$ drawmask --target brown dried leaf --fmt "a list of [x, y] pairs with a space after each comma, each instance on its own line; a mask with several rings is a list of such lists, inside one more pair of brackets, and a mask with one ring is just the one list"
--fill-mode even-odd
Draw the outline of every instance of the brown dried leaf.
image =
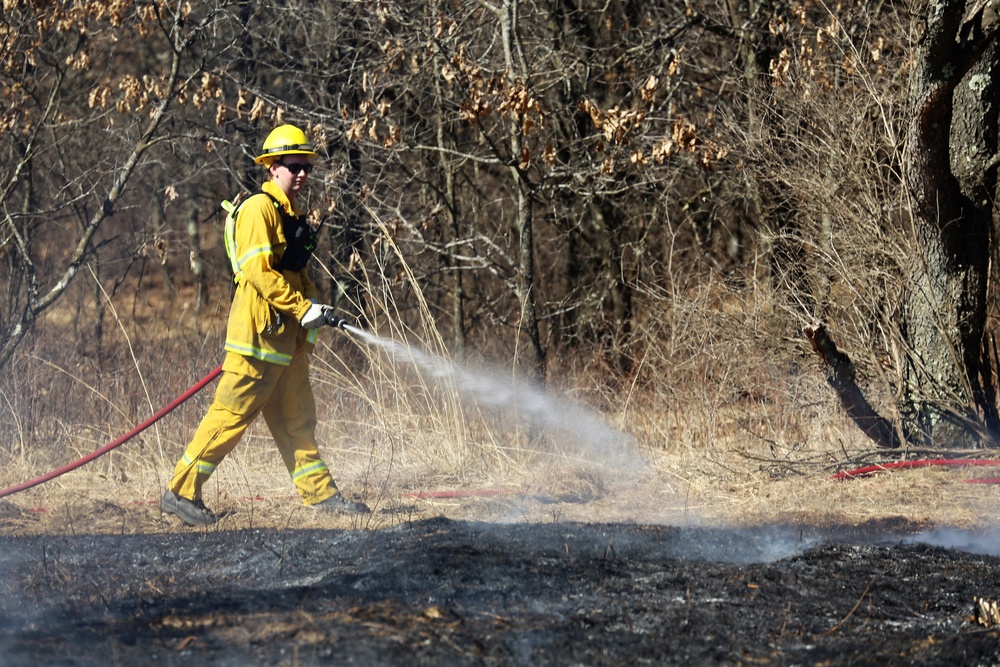
[[523, 170], [527, 169], [530, 165], [530, 158], [531, 156], [529, 148], [524, 148], [522, 152], [521, 158], [517, 168]]
[[242, 115], [247, 106], [248, 102], [247, 97], [247, 91], [240, 89], [238, 92], [238, 97], [236, 107], [237, 118], [242, 118]]
[[265, 108], [265, 103], [261, 98], [257, 98], [254, 103], [247, 118], [252, 122], [258, 121], [263, 115]]
[[359, 142], [363, 137], [365, 128], [367, 124], [366, 119], [361, 119], [354, 122], [349, 128], [347, 132], [347, 137], [348, 141], [355, 143]]
[[580, 103], [578, 108], [582, 111], [588, 113], [594, 125], [595, 129], [601, 129], [604, 122], [603, 114], [593, 101], [585, 97]]
[[554, 146], [548, 143], [543, 150], [541, 158], [544, 163], [550, 166], [554, 165], [556, 161], [557, 156], [557, 152]]
[[651, 101], [654, 97], [659, 84], [659, 79], [654, 75], [650, 75], [646, 82], [641, 89], [640, 93], [643, 100], [646, 101]]

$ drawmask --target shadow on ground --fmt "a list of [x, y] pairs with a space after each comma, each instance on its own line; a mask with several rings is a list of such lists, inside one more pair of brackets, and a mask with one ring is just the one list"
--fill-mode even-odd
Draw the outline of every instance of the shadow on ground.
[[826, 527], [776, 526], [744, 530], [585, 524], [498, 525], [433, 519], [378, 531], [300, 530], [213, 531], [155, 535], [0, 538], [0, 652], [6, 665], [450, 665], [735, 665], [852, 664], [988, 665], [1000, 663], [1000, 632], [976, 623], [975, 599], [1000, 596], [1000, 559], [921, 543], [916, 528], [900, 522]]

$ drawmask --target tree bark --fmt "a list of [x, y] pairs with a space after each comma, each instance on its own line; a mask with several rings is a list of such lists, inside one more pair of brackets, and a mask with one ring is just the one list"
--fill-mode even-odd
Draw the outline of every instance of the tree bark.
[[[437, 108], [435, 123], [437, 145], [439, 149], [438, 158], [442, 173], [444, 206], [447, 218], [446, 245], [455, 247], [461, 238], [460, 217], [458, 213], [458, 204], [455, 185], [455, 167], [446, 153], [443, 95], [440, 80], [435, 78], [435, 93]], [[444, 253], [445, 269], [452, 279], [451, 304], [451, 311], [453, 323], [452, 339], [455, 353], [465, 353], [466, 339], [464, 304], [465, 297], [462, 270], [458, 262], [451, 253]]]
[[[965, 4], [960, 0], [929, 3], [925, 36], [917, 54], [911, 97], [914, 110], [909, 130], [905, 167], [906, 182], [911, 196], [915, 252], [909, 271], [908, 291], [901, 312], [901, 335], [906, 348], [900, 409], [907, 438], [930, 445], [973, 446], [980, 443], [986, 431], [983, 414], [996, 411], [984, 401], [986, 394], [982, 385], [986, 315], [986, 293], [992, 222], [990, 195], [995, 188], [995, 174], [989, 169], [974, 169], [960, 181], [952, 171], [951, 146], [992, 156], [996, 151], [996, 135], [978, 131], [991, 113], [996, 126], [995, 110], [986, 111], [993, 101], [977, 96], [958, 96], [956, 90], [966, 74], [977, 65], [987, 71], [978, 76], [995, 79], [996, 60], [983, 59], [985, 45], [962, 44], [958, 39]], [[952, 131], [955, 115], [966, 120]]]
[[[510, 147], [511, 151], [509, 168], [514, 184], [517, 204], [516, 217], [516, 229], [518, 233], [518, 271], [516, 284], [521, 310], [521, 329], [528, 339], [529, 345], [527, 362], [533, 373], [540, 379], [545, 378], [546, 354], [541, 342], [536, 303], [534, 235], [531, 185], [527, 180], [519, 164], [523, 151], [523, 131], [520, 120], [516, 116], [510, 126]], [[527, 86], [527, 68], [517, 40], [518, 0], [505, 0], [500, 15], [502, 37], [507, 68]]]
[[190, 265], [195, 281], [195, 314], [199, 315], [206, 299], [207, 291], [206, 279], [204, 273], [204, 264], [200, 246], [199, 222], [197, 211], [193, 211], [187, 225], [188, 238], [191, 249], [189, 255]]

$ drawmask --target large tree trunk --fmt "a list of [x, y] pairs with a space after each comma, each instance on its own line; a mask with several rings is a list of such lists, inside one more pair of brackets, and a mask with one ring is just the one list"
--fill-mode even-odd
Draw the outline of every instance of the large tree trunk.
[[[992, 198], [996, 184], [995, 170], [987, 162], [997, 151], [995, 89], [996, 51], [982, 39], [978, 45], [956, 39], [963, 27], [964, 0], [929, 2], [925, 37], [918, 51], [911, 95], [914, 105], [905, 166], [907, 183], [913, 202], [914, 255], [900, 321], [902, 338], [907, 347], [900, 404], [904, 430], [909, 440], [938, 445], [967, 446], [978, 444], [995, 420], [995, 406], [987, 399], [991, 394], [981, 380], [988, 375], [983, 346], [986, 320], [986, 291], [992, 227]], [[959, 84], [978, 94], [958, 94]], [[951, 163], [969, 164], [959, 173]], [[951, 146], [962, 147], [953, 157]]]

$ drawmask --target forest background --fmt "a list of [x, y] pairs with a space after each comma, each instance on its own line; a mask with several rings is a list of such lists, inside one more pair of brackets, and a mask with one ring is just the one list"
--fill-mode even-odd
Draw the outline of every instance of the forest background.
[[[323, 298], [365, 329], [515, 384], [528, 380], [591, 410], [625, 433], [661, 486], [660, 510], [829, 511], [831, 498], [857, 512], [930, 513], [936, 493], [913, 494], [914, 478], [854, 495], [821, 481], [838, 468], [871, 461], [981, 450], [996, 443], [996, 272], [997, 62], [994, 9], [987, 3], [745, 0], [632, 1], [548, 0], [116, 2], [4, 0], [0, 28], [0, 368], [0, 484], [12, 484], [77, 458], [142, 421], [219, 363], [232, 281], [222, 242], [222, 200], [256, 189], [262, 175], [251, 159], [272, 127], [289, 121], [306, 129], [320, 154], [303, 203], [322, 235], [312, 268]], [[399, 490], [470, 485], [564, 485], [578, 496], [598, 497], [606, 481], [587, 466], [607, 467], [505, 412], [490, 412], [450, 387], [331, 330], [315, 353], [314, 374], [327, 453], [360, 492], [398, 499]], [[205, 392], [123, 453], [117, 452], [62, 487], [108, 497], [155, 497], [211, 397]], [[250, 470], [282, 475], [262, 427], [254, 432], [228, 483], [257, 494]], [[972, 517], [993, 497], [985, 490], [962, 491]]]

